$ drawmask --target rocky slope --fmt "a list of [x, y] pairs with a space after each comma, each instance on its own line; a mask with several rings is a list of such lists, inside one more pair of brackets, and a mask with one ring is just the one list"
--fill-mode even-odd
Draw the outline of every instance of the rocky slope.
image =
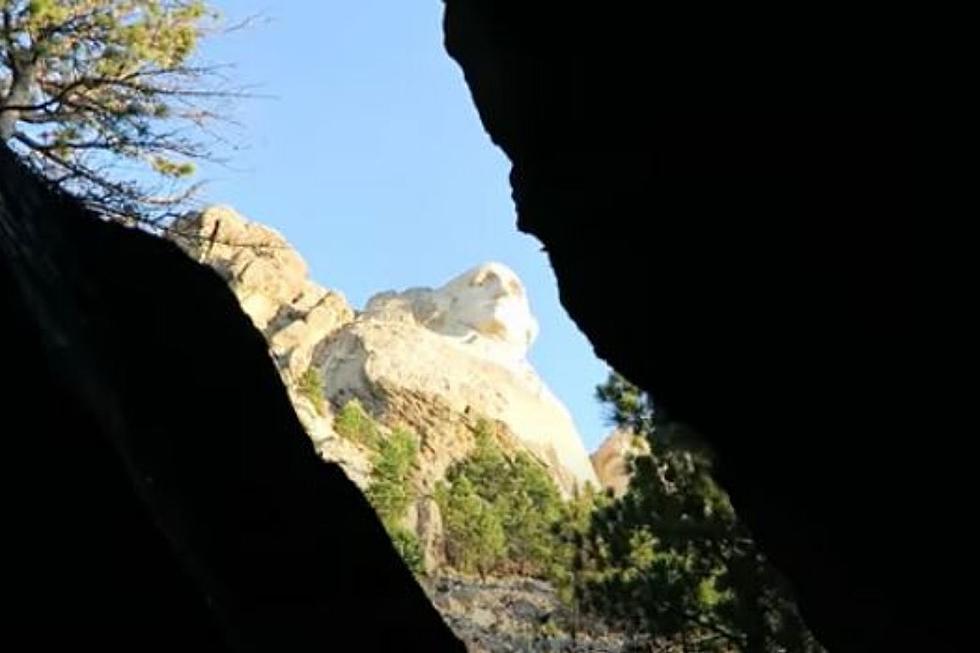
[[[542, 461], [566, 493], [580, 483], [597, 483], [592, 467], [569, 413], [551, 393], [524, 358], [538, 330], [521, 283], [514, 273], [501, 264], [491, 263], [472, 268], [437, 290], [418, 288], [399, 293], [387, 292], [371, 297], [364, 312], [326, 345], [316, 363], [326, 380], [327, 394], [333, 404], [340, 405], [353, 396], [373, 403], [372, 410], [390, 422], [404, 422], [418, 430], [424, 439], [439, 437], [439, 420], [433, 420], [427, 404], [442, 405], [452, 415], [477, 415], [498, 422], [515, 442]], [[442, 452], [429, 447], [430, 464], [440, 466], [450, 461]]]
[[[340, 436], [334, 426], [336, 415], [350, 400], [357, 400], [381, 426], [383, 436], [396, 427], [407, 427], [420, 437], [419, 463], [415, 478], [419, 498], [407, 513], [404, 524], [419, 536], [427, 569], [438, 574], [424, 581], [429, 596], [457, 634], [476, 652], [546, 650], [619, 651], [623, 643], [614, 637], [582, 639], [572, 647], [569, 616], [548, 584], [528, 579], [479, 581], [446, 575], [443, 567], [441, 515], [431, 493], [450, 465], [470, 453], [478, 423], [488, 423], [504, 451], [525, 451], [541, 462], [563, 493], [571, 493], [578, 484], [600, 484], [568, 411], [547, 388], [525, 357], [538, 332], [522, 283], [512, 271], [497, 262], [477, 266], [437, 289], [421, 288], [379, 293], [369, 300], [363, 311], [354, 311], [341, 293], [311, 282], [305, 262], [281, 235], [268, 227], [246, 220], [229, 207], [212, 207], [178, 222], [171, 237], [192, 257], [215, 268], [228, 283], [257, 329], [262, 332], [302, 424], [325, 459], [338, 463], [362, 490], [370, 484], [374, 452], [362, 443]], [[314, 393], [307, 384], [311, 374], [317, 379]]]
[[630, 647], [642, 643], [642, 639], [629, 640], [620, 633], [607, 632], [597, 624], [581, 622], [574, 629], [575, 616], [559, 600], [552, 587], [542, 581], [518, 577], [489, 579], [485, 581], [444, 574], [438, 578], [422, 580], [423, 589], [455, 633], [466, 642], [470, 653], [624, 653], [631, 650], [644, 650]]
[[[488, 420], [504, 450], [524, 450], [541, 462], [564, 493], [583, 483], [599, 484], [568, 410], [551, 393], [525, 358], [538, 330], [522, 284], [513, 272], [497, 262], [478, 266], [436, 289], [420, 288], [375, 294], [360, 313], [353, 310], [341, 293], [318, 285], [309, 279], [306, 263], [277, 231], [245, 219], [228, 207], [213, 207], [179, 221], [172, 238], [194, 258], [215, 268], [227, 281], [257, 328], [263, 333], [300, 418], [324, 458], [339, 463], [351, 479], [364, 489], [369, 481], [373, 454], [367, 447], [338, 435], [332, 426], [335, 414], [354, 398], [385, 428], [407, 427], [420, 437], [420, 464], [415, 480], [420, 498], [406, 518], [406, 525], [415, 531], [425, 545], [426, 563], [431, 569], [440, 563], [441, 520], [431, 492], [453, 462], [467, 456], [474, 443], [473, 433], [479, 421]], [[325, 401], [303, 390], [303, 378], [312, 373], [320, 380]]]

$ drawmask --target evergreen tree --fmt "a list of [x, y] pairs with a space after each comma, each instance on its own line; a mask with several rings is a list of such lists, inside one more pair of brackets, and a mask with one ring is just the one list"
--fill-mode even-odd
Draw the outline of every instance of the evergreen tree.
[[502, 479], [503, 489], [495, 504], [507, 538], [507, 559], [514, 571], [522, 575], [539, 576], [547, 575], [557, 554], [557, 543], [552, 527], [562, 516], [562, 501], [559, 491], [541, 464], [535, 461], [525, 453], [521, 452], [516, 455], [510, 466], [509, 476]]
[[493, 505], [480, 496], [475, 486], [465, 474], [460, 474], [450, 484], [440, 482], [437, 487], [436, 498], [441, 510], [445, 537], [447, 558], [452, 566], [465, 573], [478, 573], [483, 577], [495, 568], [506, 552], [506, 538], [502, 524]]
[[335, 417], [333, 425], [336, 432], [343, 437], [373, 449], [379, 449], [383, 438], [375, 422], [365, 410], [357, 398], [352, 398], [344, 404]]
[[413, 434], [404, 429], [394, 429], [389, 437], [380, 439], [378, 452], [374, 459], [374, 463], [371, 475], [372, 480], [366, 491], [366, 496], [385, 523], [396, 523], [403, 519], [410, 504], [416, 497], [411, 482], [412, 471], [417, 462], [418, 445]]
[[[210, 127], [226, 111], [229, 99], [243, 94], [226, 86], [219, 69], [193, 60], [200, 39], [214, 28], [215, 13], [201, 0], [0, 0], [0, 138], [31, 166], [108, 217], [157, 223], [175, 216], [198, 188], [186, 181], [194, 172], [194, 161], [212, 157]], [[119, 161], [140, 165], [142, 182], [135, 181], [130, 170], [125, 177], [112, 173]]]
[[645, 632], [656, 637], [681, 641], [694, 650], [739, 650], [749, 653], [804, 652], [820, 650], [802, 623], [783, 581], [768, 565], [737, 518], [727, 498], [711, 477], [711, 456], [690, 430], [667, 420], [655, 410], [650, 397], [616, 374], [597, 390], [597, 397], [609, 407], [615, 424], [633, 430], [646, 438], [651, 453], [634, 457], [631, 465], [633, 474], [626, 495], [595, 512], [584, 546], [588, 562], [583, 597], [588, 609], [635, 632]]
[[586, 540], [590, 531], [595, 512], [606, 506], [610, 500], [608, 495], [597, 491], [589, 484], [582, 489], [576, 489], [572, 498], [562, 503], [559, 516], [552, 525], [551, 529], [554, 539], [554, 551], [547, 577], [554, 585], [560, 598], [566, 605], [570, 605], [577, 614], [586, 588], [589, 571], [594, 567], [588, 558], [588, 550]]
[[410, 569], [417, 573], [423, 572], [423, 558], [420, 544], [415, 534], [402, 525], [407, 509], [416, 497], [412, 476], [417, 463], [418, 446], [414, 434], [404, 429], [394, 429], [386, 439], [379, 436], [378, 448], [371, 474], [371, 482], [364, 494], [380, 518], [394, 545]]
[[319, 415], [324, 416], [326, 413], [324, 406], [324, 400], [325, 390], [323, 380], [317, 368], [310, 366], [300, 378], [298, 384], [298, 391], [310, 400]]
[[561, 495], [545, 468], [526, 453], [520, 452], [508, 457], [496, 443], [489, 422], [481, 421], [475, 429], [475, 448], [467, 458], [451, 466], [437, 495], [446, 531], [447, 557], [452, 565], [464, 571], [478, 571], [482, 573], [516, 573], [544, 578], [553, 572], [559, 552], [553, 525], [563, 516]]

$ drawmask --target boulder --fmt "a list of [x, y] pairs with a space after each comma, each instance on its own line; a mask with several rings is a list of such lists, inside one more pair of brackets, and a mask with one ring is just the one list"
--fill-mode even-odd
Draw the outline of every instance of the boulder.
[[632, 456], [641, 455], [649, 451], [646, 441], [637, 437], [632, 431], [621, 429], [615, 429], [590, 456], [591, 461], [595, 470], [600, 486], [613, 491], [614, 496], [620, 497], [625, 493], [629, 483], [631, 473], [629, 460]]

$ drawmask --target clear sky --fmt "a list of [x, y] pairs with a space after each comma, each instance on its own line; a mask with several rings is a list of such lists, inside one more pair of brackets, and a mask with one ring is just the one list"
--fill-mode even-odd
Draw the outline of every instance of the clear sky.
[[546, 382], [570, 410], [589, 450], [594, 449], [609, 430], [592, 393], [608, 372], [559, 303], [553, 273], [537, 239], [518, 233], [508, 180], [509, 162], [484, 132], [460, 70], [442, 49], [441, 1], [380, 0], [288, 2], [221, 0], [213, 3], [229, 20], [260, 12], [269, 20], [205, 43], [201, 52], [209, 62], [235, 63], [234, 77], [258, 85], [256, 92], [273, 96], [240, 102], [233, 111], [242, 128], [225, 133], [244, 142], [247, 148], [233, 153], [230, 168], [204, 168], [207, 201], [230, 204], [246, 216], [279, 229], [309, 263], [312, 277], [321, 284], [341, 291], [359, 309], [372, 294], [384, 290], [439, 285], [478, 263], [495, 259], [513, 268], [524, 282], [541, 331], [529, 358]]

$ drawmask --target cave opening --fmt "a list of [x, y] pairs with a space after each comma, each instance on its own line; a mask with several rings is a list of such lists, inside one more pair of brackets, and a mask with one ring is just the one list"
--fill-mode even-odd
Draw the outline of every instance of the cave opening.
[[[805, 37], [776, 44], [746, 16], [720, 29], [702, 16], [688, 33], [679, 17], [607, 16], [594, 22], [573, 6], [544, 18], [505, 1], [447, 0], [422, 10], [367, 3], [284, 9], [256, 29], [248, 18], [212, 41], [202, 22], [213, 17], [202, 3], [99, 0], [81, 14], [69, 3], [12, 2], [4, 5], [0, 77], [0, 279], [13, 374], [23, 381], [6, 398], [15, 461], [4, 498], [12, 523], [10, 585], [19, 602], [12, 622], [47, 647], [91, 638], [116, 651], [165, 630], [149, 647], [167, 650], [191, 640], [215, 650], [308, 650], [351, 638], [361, 650], [512, 650], [820, 650], [802, 620], [834, 651], [929, 649], [953, 634], [938, 596], [959, 579], [949, 536], [920, 537], [913, 565], [895, 544], [912, 514], [957, 524], [955, 454], [933, 467], [920, 460], [922, 424], [956, 426], [937, 361], [956, 360], [966, 256], [953, 253], [952, 227], [902, 226], [935, 212], [934, 155], [918, 139], [922, 121], [876, 111], [816, 111], [840, 95], [857, 107], [890, 84], [892, 67], [876, 64], [843, 37], [832, 55]], [[268, 87], [238, 117], [252, 144], [233, 142], [234, 164], [225, 168], [172, 127], [184, 120], [201, 127], [238, 92], [186, 86], [224, 68], [197, 67], [190, 54], [234, 62]], [[49, 586], [76, 605], [60, 630], [37, 626]], [[180, 190], [197, 172], [214, 182], [179, 214]], [[213, 8], [245, 16], [255, 7], [216, 1]]]

